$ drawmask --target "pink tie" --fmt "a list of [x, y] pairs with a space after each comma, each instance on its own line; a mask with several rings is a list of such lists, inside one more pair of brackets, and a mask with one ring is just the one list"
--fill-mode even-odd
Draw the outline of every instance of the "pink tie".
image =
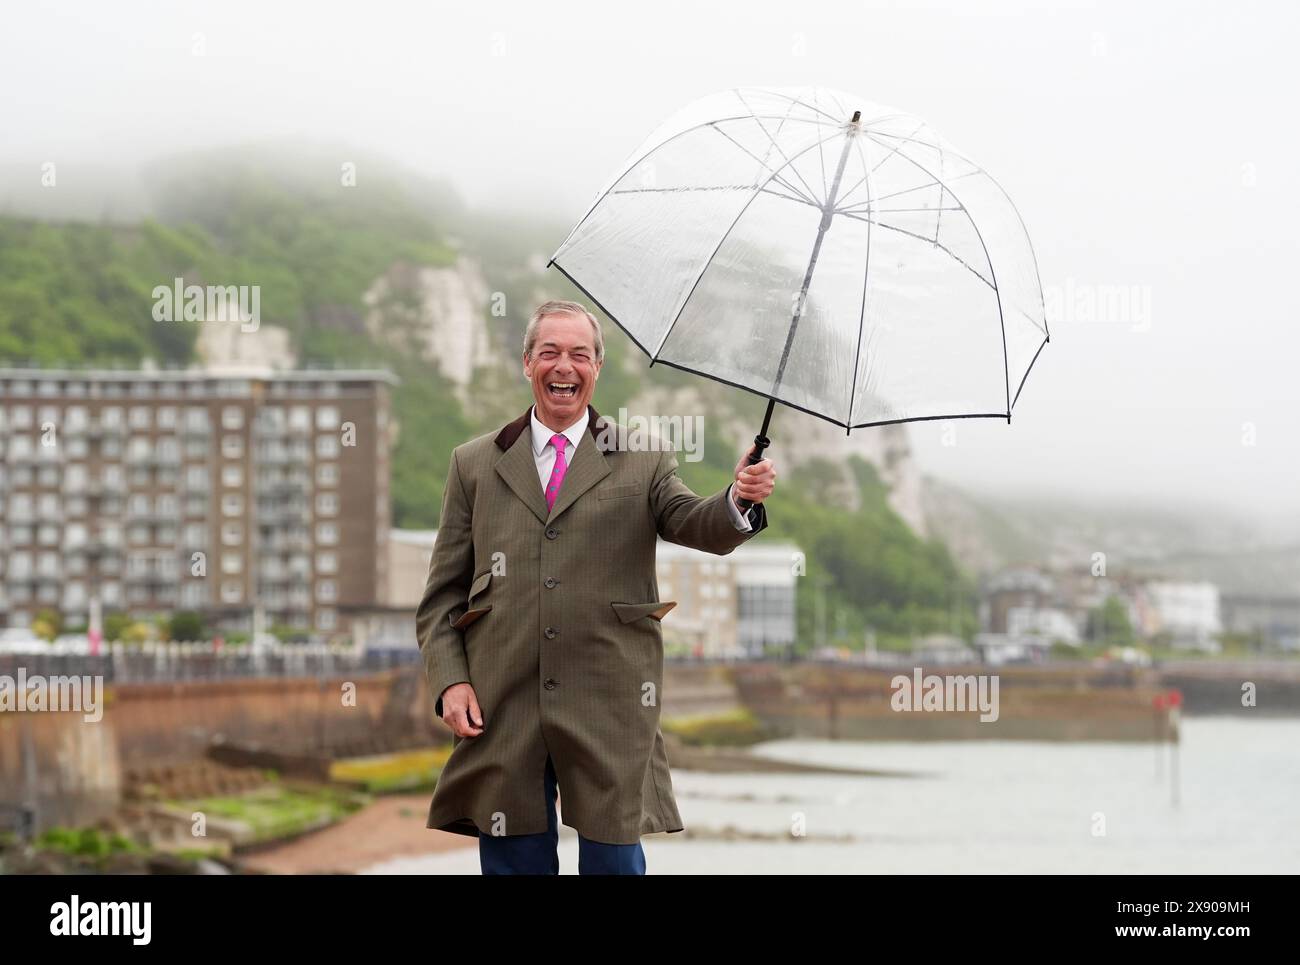
[[550, 441], [556, 450], [555, 464], [546, 491], [546, 499], [548, 510], [552, 509], [567, 469], [564, 453], [568, 438], [561, 434], [554, 434]]

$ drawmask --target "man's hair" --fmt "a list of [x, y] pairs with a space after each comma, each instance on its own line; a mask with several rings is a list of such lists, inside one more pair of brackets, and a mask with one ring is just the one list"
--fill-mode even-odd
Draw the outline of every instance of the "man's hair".
[[562, 300], [552, 300], [544, 303], [536, 308], [529, 319], [524, 336], [524, 352], [531, 357], [536, 340], [538, 327], [542, 319], [550, 315], [563, 314], [571, 314], [589, 319], [593, 332], [596, 362], [603, 362], [604, 353], [603, 334], [599, 323], [593, 314], [580, 304], [575, 302]]

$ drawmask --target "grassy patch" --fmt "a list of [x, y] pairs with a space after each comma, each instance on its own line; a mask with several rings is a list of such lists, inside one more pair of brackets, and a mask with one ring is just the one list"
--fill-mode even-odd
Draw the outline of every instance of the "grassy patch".
[[175, 806], [190, 812], [199, 811], [209, 816], [243, 823], [251, 829], [254, 842], [262, 842], [290, 836], [333, 823], [361, 807], [363, 802], [352, 793], [329, 788], [297, 789], [280, 786], [266, 786], [239, 795], [170, 802]]
[[662, 729], [680, 739], [683, 743], [694, 746], [747, 746], [768, 739], [769, 735], [758, 718], [744, 707], [726, 713], [667, 719], [662, 722]]
[[387, 793], [433, 787], [450, 754], [451, 748], [438, 748], [334, 761], [330, 769], [330, 780], [355, 785], [372, 794]]

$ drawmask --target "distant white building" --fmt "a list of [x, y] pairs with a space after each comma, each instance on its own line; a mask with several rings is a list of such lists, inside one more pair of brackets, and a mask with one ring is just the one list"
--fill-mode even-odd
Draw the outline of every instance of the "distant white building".
[[417, 648], [414, 617], [426, 584], [437, 530], [411, 530], [391, 528], [380, 550], [386, 562], [386, 578], [380, 586], [377, 604], [350, 609], [354, 647], [359, 651]]
[[1052, 608], [1024, 607], [1011, 607], [1006, 610], [1007, 636], [1014, 638], [1030, 637], [1040, 639], [1050, 644], [1058, 641], [1073, 646], [1078, 646], [1080, 642], [1079, 628], [1074, 618], [1063, 610]]
[[1028, 662], [1043, 662], [1051, 642], [1039, 637], [1013, 637], [1005, 633], [989, 632], [982, 632], [977, 634], [974, 640], [974, 646], [984, 662], [992, 665]]
[[1167, 633], [1173, 646], [1217, 652], [1220, 647], [1215, 637], [1222, 632], [1219, 589], [1215, 584], [1207, 582], [1153, 581], [1147, 583], [1144, 590], [1153, 618], [1152, 627], [1154, 633]]
[[659, 599], [676, 601], [678, 605], [663, 618], [665, 644], [673, 644], [695, 656], [716, 657], [760, 654], [767, 647], [788, 647], [795, 641], [796, 561], [800, 556], [796, 544], [781, 542], [742, 545], [726, 556], [719, 556], [659, 540], [656, 552]]

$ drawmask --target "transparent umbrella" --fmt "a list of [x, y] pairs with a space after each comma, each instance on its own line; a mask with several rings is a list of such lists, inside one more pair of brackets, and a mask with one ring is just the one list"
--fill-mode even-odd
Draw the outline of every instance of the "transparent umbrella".
[[830, 89], [737, 88], [704, 97], [670, 118], [628, 157], [552, 257], [552, 263], [623, 329], [651, 359], [764, 396], [769, 402], [751, 461], [761, 459], [775, 402], [852, 428], [935, 419], [1009, 417], [1030, 369], [1048, 338], [1040, 280], [1026, 228], [1009, 197], [987, 173], [916, 117]]

